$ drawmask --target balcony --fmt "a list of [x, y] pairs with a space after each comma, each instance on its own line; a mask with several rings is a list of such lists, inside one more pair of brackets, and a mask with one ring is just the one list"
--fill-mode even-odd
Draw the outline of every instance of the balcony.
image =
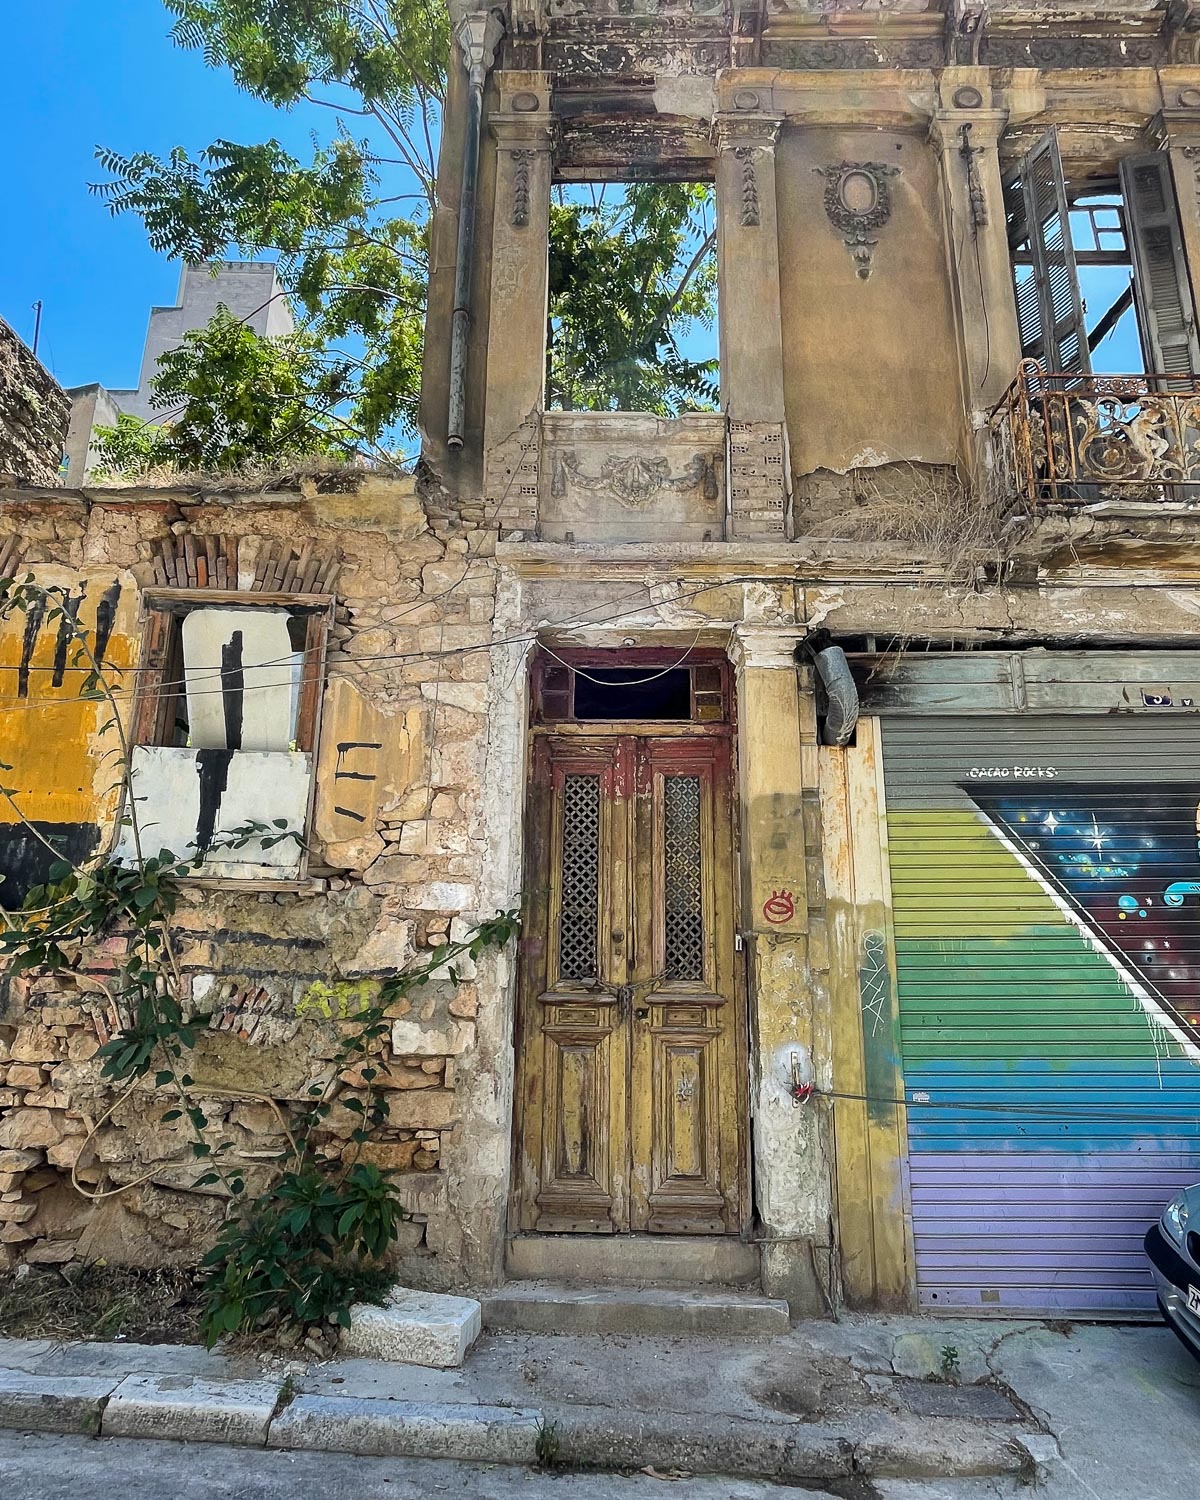
[[1045, 374], [1035, 362], [1026, 361], [990, 419], [992, 445], [1001, 492], [1031, 504], [1091, 505], [1105, 500], [1161, 504], [1200, 503], [1200, 389], [1190, 376]]

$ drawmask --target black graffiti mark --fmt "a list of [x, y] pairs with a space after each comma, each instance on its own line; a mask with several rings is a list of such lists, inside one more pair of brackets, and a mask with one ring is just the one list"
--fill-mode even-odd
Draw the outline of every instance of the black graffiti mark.
[[209, 847], [213, 838], [223, 795], [227, 787], [229, 766], [234, 753], [233, 748], [221, 749], [208, 748], [197, 751], [196, 766], [199, 782], [199, 813], [197, 823], [195, 844], [198, 854], [203, 855]]
[[30, 663], [45, 613], [46, 603], [44, 596], [36, 595], [29, 605], [26, 614], [18, 676], [18, 697], [28, 698]]
[[338, 760], [333, 779], [344, 779], [364, 781], [373, 781], [378, 778], [373, 774], [351, 771], [342, 769], [342, 763], [345, 755], [352, 751], [363, 749], [379, 751], [382, 747], [381, 742], [339, 742], [337, 746]]
[[113, 584], [103, 593], [97, 605], [95, 637], [93, 654], [97, 668], [103, 662], [115, 622], [117, 607], [121, 592], [121, 586], [119, 580], [114, 580]]
[[55, 648], [51, 685], [56, 688], [63, 686], [66, 665], [67, 649], [75, 630], [79, 609], [85, 595], [86, 590], [82, 588], [78, 596], [70, 595], [63, 601], [63, 612], [59, 622]]
[[221, 647], [221, 688], [223, 700], [225, 728], [225, 743], [228, 750], [241, 750], [242, 743], [244, 707], [243, 632], [235, 629], [231, 635], [229, 642]]
[[336, 805], [334, 806], [334, 812], [340, 815], [362, 823], [366, 821], [365, 816], [355, 811]]

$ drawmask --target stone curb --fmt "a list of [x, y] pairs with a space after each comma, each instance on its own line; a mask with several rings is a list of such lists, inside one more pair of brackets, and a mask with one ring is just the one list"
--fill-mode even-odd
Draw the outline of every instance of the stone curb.
[[120, 1376], [101, 1377], [32, 1375], [20, 1370], [0, 1369], [0, 1427], [55, 1433], [83, 1433], [95, 1436], [101, 1431], [103, 1406], [120, 1381]]
[[365, 1456], [430, 1458], [527, 1465], [542, 1457], [561, 1464], [613, 1470], [680, 1468], [695, 1473], [813, 1482], [856, 1477], [918, 1479], [1017, 1474], [1035, 1462], [1020, 1430], [999, 1432], [965, 1420], [886, 1418], [842, 1424], [769, 1421], [678, 1413], [646, 1414], [590, 1405], [534, 1409], [463, 1403], [416, 1402], [347, 1396], [299, 1395], [279, 1409], [285, 1386], [275, 1381], [210, 1381], [185, 1375], [50, 1376], [0, 1368], [0, 1426], [30, 1431], [214, 1442], [275, 1449], [338, 1452]]
[[860, 1476], [903, 1479], [990, 1476], [1019, 1473], [1031, 1461], [1018, 1435], [1011, 1430], [999, 1433], [956, 1419], [933, 1419], [923, 1422], [887, 1417], [866, 1423], [781, 1423], [729, 1417], [704, 1417], [667, 1413], [644, 1415], [597, 1407], [570, 1407], [545, 1411], [544, 1423], [558, 1445], [558, 1462], [610, 1469], [651, 1467], [777, 1480], [820, 1481]]
[[211, 1381], [187, 1375], [155, 1374], [126, 1376], [112, 1392], [102, 1414], [103, 1436], [169, 1439], [181, 1441], [226, 1443], [242, 1446], [263, 1446], [267, 1443], [268, 1428], [280, 1400], [282, 1385], [272, 1381]]
[[408, 1402], [349, 1397], [299, 1396], [272, 1421], [266, 1445], [271, 1448], [347, 1452], [366, 1456], [459, 1459], [481, 1462], [528, 1464], [535, 1462], [541, 1415], [537, 1410], [466, 1404]]

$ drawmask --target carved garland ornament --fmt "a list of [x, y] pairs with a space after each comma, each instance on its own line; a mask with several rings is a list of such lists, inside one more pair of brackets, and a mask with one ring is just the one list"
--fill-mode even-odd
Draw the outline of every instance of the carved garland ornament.
[[734, 156], [740, 164], [741, 174], [741, 201], [740, 222], [743, 227], [758, 227], [761, 223], [761, 213], [756, 174], [757, 149], [751, 146], [739, 146], [734, 149]]
[[685, 494], [702, 487], [705, 500], [716, 500], [720, 495], [715, 465], [722, 460], [720, 455], [695, 454], [681, 475], [671, 476], [669, 458], [632, 455], [604, 459], [599, 475], [587, 475], [582, 472], [577, 455], [572, 449], [555, 455], [551, 487], [551, 494], [561, 498], [566, 494], [568, 483], [587, 491], [604, 491], [628, 509], [640, 511], [646, 509], [653, 499], [662, 492]]
[[510, 222], [513, 227], [528, 227], [530, 212], [530, 175], [534, 152], [527, 149], [518, 149], [510, 152], [510, 157], [515, 165], [513, 184]]
[[826, 212], [833, 226], [841, 232], [855, 262], [858, 278], [865, 280], [871, 276], [873, 253], [878, 241], [871, 233], [883, 227], [891, 218], [893, 206], [889, 179], [900, 175], [900, 168], [876, 162], [844, 162], [839, 165], [813, 169], [826, 180], [824, 199]]

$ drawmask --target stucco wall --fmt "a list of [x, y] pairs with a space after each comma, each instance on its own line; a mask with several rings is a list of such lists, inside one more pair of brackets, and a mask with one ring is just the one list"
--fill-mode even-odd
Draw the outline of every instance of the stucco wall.
[[[920, 137], [881, 130], [786, 128], [777, 148], [785, 394], [794, 475], [802, 476], [820, 469], [845, 470], [904, 460], [950, 465], [960, 454], [963, 423], [935, 154]], [[858, 263], [825, 209], [826, 168], [848, 162], [877, 163], [897, 171], [885, 178], [892, 202], [891, 218], [871, 234], [875, 240], [869, 278], [860, 277]]]

